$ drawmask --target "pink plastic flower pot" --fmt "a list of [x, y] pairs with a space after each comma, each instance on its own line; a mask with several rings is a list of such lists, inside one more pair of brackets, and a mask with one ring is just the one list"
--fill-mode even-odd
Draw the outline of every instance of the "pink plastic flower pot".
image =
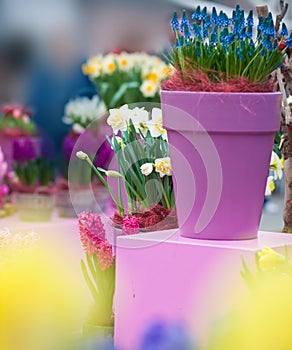
[[188, 92], [162, 91], [161, 95], [163, 119], [164, 125], [168, 132], [170, 152], [173, 171], [176, 205], [181, 236], [200, 239], [233, 240], [239, 240], [256, 238], [260, 221], [274, 137], [274, 133], [279, 129], [281, 110], [281, 94], [277, 92], [273, 93], [234, 93]]

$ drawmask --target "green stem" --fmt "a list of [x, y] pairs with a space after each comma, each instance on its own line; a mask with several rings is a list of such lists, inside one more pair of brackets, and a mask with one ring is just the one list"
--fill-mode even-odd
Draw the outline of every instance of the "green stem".
[[118, 210], [120, 215], [123, 217], [124, 215], [124, 208], [119, 204], [117, 199], [111, 188], [103, 177], [94, 165], [89, 157], [87, 157], [87, 161], [99, 179], [104, 185], [107, 189], [113, 200]]
[[87, 271], [86, 266], [83, 260], [81, 260], [81, 267], [84, 278], [88, 286], [93, 297], [96, 303], [97, 302], [99, 301], [98, 293], [94, 286], [94, 285], [91, 280]]
[[162, 181], [160, 182], [161, 186], [162, 193], [166, 203], [167, 207], [167, 209], [171, 209], [171, 207], [165, 191], [164, 188]]

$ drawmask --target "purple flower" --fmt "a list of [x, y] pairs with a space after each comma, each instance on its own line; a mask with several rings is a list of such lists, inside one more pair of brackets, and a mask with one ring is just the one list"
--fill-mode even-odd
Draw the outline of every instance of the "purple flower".
[[34, 160], [37, 156], [35, 147], [34, 142], [31, 138], [27, 137], [23, 137], [25, 138], [18, 138], [13, 141], [13, 160], [16, 161], [27, 161]]
[[177, 325], [173, 325], [167, 326], [160, 323], [156, 323], [149, 328], [146, 333], [142, 341], [140, 349], [141, 350], [189, 350], [194, 349], [186, 333], [182, 327]]
[[66, 160], [70, 160], [72, 152], [73, 151], [76, 140], [71, 134], [69, 134], [64, 138], [62, 146], [62, 151], [64, 156]]

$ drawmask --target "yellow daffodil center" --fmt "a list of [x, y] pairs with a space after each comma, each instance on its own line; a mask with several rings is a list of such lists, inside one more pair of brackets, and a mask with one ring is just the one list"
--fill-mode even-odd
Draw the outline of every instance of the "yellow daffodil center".
[[158, 82], [159, 78], [157, 74], [158, 73], [152, 72], [148, 74], [147, 79], [152, 82], [154, 83]]
[[88, 75], [93, 74], [95, 70], [93, 66], [92, 65], [84, 64], [82, 66], [82, 71], [84, 75]]
[[110, 72], [114, 72], [116, 68], [116, 66], [114, 62], [110, 62], [107, 66], [108, 71]]

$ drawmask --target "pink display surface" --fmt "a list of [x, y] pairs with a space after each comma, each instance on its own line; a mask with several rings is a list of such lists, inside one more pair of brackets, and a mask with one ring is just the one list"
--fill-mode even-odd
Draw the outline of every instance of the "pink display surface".
[[261, 215], [275, 132], [279, 130], [281, 110], [281, 93], [217, 93], [161, 91], [163, 123], [168, 133], [170, 155], [173, 173], [178, 220], [181, 234], [189, 238], [224, 240], [233, 240], [254, 239], [257, 234]]
[[255, 267], [255, 252], [267, 246], [282, 252], [286, 245], [291, 253], [292, 247], [292, 236], [279, 233], [259, 232], [257, 239], [238, 241], [224, 241], [198, 240], [181, 237], [178, 231], [163, 231], [118, 238], [116, 274], [115, 315], [115, 345], [122, 350], [138, 349], [139, 340], [147, 327], [155, 321], [181, 323], [199, 344], [205, 344], [216, 321], [218, 322], [234, 307], [240, 293], [250, 293], [248, 288], [240, 275], [242, 256], [251, 268]]

